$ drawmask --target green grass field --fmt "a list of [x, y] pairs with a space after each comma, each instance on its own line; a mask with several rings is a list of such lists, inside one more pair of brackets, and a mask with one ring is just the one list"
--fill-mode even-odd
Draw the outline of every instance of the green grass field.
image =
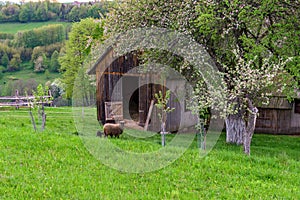
[[[196, 140], [183, 155], [169, 166], [157, 171], [139, 174], [130, 174], [118, 171], [104, 165], [93, 157], [85, 147], [75, 128], [70, 108], [47, 108], [47, 124], [45, 132], [33, 132], [27, 108], [23, 108], [19, 110], [1, 108], [0, 113], [0, 199], [156, 199], [300, 199], [300, 138], [290, 136], [254, 135], [252, 146], [252, 155], [249, 157], [243, 154], [241, 147], [224, 143], [226, 135], [222, 134], [216, 146], [206, 157], [200, 158]], [[136, 151], [144, 148], [145, 142], [133, 139], [123, 134], [119, 139], [109, 138], [115, 145]], [[154, 136], [155, 140], [149, 140], [147, 144], [150, 149], [160, 149], [159, 136]]]
[[64, 22], [58, 22], [52, 21], [49, 21], [45, 22], [39, 22], [21, 23], [0, 23], [0, 32], [9, 33], [13, 33], [13, 34], [18, 32], [19, 31], [29, 30], [40, 27], [51, 24], [62, 24], [66, 26], [70, 25], [72, 23]]
[[43, 84], [49, 80], [52, 81], [56, 78], [62, 77], [60, 73], [49, 73], [49, 77], [47, 77], [45, 73], [36, 73], [31, 69], [22, 69], [24, 70], [13, 72], [6, 72], [1, 80], [0, 85], [5, 82], [7, 82], [10, 80], [14, 81], [19, 80], [21, 80], [26, 81], [30, 79], [34, 79], [37, 83], [39, 83]]

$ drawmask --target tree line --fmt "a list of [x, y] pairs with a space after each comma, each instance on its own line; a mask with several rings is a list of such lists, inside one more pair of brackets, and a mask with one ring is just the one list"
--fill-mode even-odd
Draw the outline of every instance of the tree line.
[[21, 70], [22, 63], [30, 63], [35, 72], [43, 72], [47, 69], [52, 72], [58, 72], [60, 66], [57, 60], [61, 49], [64, 45], [64, 42], [67, 38], [67, 34], [69, 30], [65, 28], [63, 24], [52, 24], [31, 30], [21, 31], [15, 34], [13, 39], [2, 40], [2, 42], [0, 45], [0, 65], [2, 71], [16, 71]]
[[80, 21], [80, 19], [91, 17], [92, 18], [99, 18], [100, 15], [105, 15], [108, 11], [108, 7], [111, 3], [103, 1], [99, 2], [79, 3], [63, 3], [51, 2], [48, 0], [45, 1], [31, 2], [23, 2], [19, 4], [7, 2], [0, 2], [0, 23], [7, 22], [20, 22], [24, 23], [29, 22], [40, 22], [52, 20], [62, 21], [75, 22]]

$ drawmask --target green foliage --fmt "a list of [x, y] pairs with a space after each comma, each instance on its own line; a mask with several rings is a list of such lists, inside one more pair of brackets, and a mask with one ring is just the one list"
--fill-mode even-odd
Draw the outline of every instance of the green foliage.
[[[26, 64], [21, 64], [23, 65], [22, 70], [18, 71], [11, 72], [7, 72], [3, 73], [4, 76], [1, 82], [3, 83], [6, 82], [6, 85], [8, 81], [11, 80], [11, 77], [14, 77], [14, 81], [17, 80], [24, 80], [25, 83], [26, 81], [26, 86], [28, 81], [33, 83], [31, 84], [28, 83], [29, 85], [33, 85], [35, 87], [28, 86], [28, 93], [31, 93], [31, 90], [36, 88], [37, 85], [41, 83], [42, 84], [43, 84], [48, 81], [44, 73], [35, 73], [32, 69], [25, 65], [30, 65], [30, 63], [24, 63]], [[62, 76], [58, 73], [50, 73], [50, 79], [48, 80], [53, 80]], [[1, 87], [3, 85], [1, 84], [0, 84]]]
[[4, 54], [8, 54], [7, 55], [9, 59], [10, 60], [13, 56], [13, 55], [17, 53], [17, 50], [16, 49], [11, 47], [6, 44], [0, 43], [0, 58], [1, 56], [1, 59]]
[[20, 9], [18, 5], [16, 4], [7, 4], [7, 5], [1, 8], [0, 17], [0, 21], [3, 22], [18, 21], [18, 17], [20, 12]]
[[41, 73], [41, 72], [45, 72], [45, 71], [48, 67], [49, 63], [47, 58], [45, 54], [43, 54], [40, 56], [35, 60], [34, 61], [34, 72]]
[[7, 54], [8, 53], [4, 53], [4, 54], [1, 59], [1, 64], [5, 67], [7, 67], [9, 63], [9, 58]]
[[[262, 64], [262, 60], [268, 57], [272, 57], [271, 61], [283, 59], [290, 57], [299, 57], [300, 43], [300, 26], [295, 22], [299, 20], [300, 12], [294, 7], [299, 7], [299, 2], [289, 0], [283, 3], [282, 1], [271, 1], [265, 0], [256, 3], [252, 3], [247, 1], [236, 1], [229, 3], [226, 1], [201, 1], [197, 8], [197, 13], [198, 17], [195, 21], [195, 26], [198, 30], [198, 41], [206, 46], [211, 56], [216, 60], [219, 65], [226, 64], [224, 65], [235, 67], [236, 63], [235, 56], [231, 53], [234, 51], [239, 52], [239, 56], [248, 61], [256, 59], [253, 64], [255, 68], [260, 68]], [[297, 78], [299, 72], [293, 67], [298, 65], [298, 58], [285, 66], [285, 68], [291, 75]]]
[[168, 101], [169, 103], [171, 93], [170, 90], [166, 90], [165, 94], [162, 93], [162, 91], [158, 91], [160, 92], [155, 94], [155, 98], [157, 101], [155, 105], [156, 107], [162, 111], [162, 113], [159, 113], [159, 117], [164, 124], [166, 121], [166, 117], [167, 113], [169, 113], [175, 110], [175, 108], [170, 108], [168, 105]]
[[6, 82], [6, 84], [1, 87], [1, 95], [4, 96], [10, 96], [14, 94], [13, 87], [13, 82], [14, 81], [10, 80]]
[[103, 26], [103, 21], [96, 21], [92, 18], [88, 18], [73, 24], [71, 32], [69, 34], [69, 39], [66, 43], [66, 48], [63, 56], [58, 59], [61, 65], [61, 70], [63, 74], [64, 79], [63, 80], [66, 85], [66, 95], [69, 99], [72, 95], [74, 83], [78, 70], [83, 67], [85, 61], [88, 57], [91, 47], [96, 43], [102, 40], [103, 32], [104, 31]]
[[45, 70], [45, 75], [46, 79], [48, 79], [49, 81], [50, 77], [50, 73], [48, 69]]
[[[91, 156], [90, 152], [86, 149], [81, 139], [76, 133], [71, 108], [47, 108], [47, 129], [42, 133], [36, 134], [32, 129], [27, 109], [9, 110], [2, 108], [0, 112], [0, 136], [1, 140], [0, 151], [0, 168], [1, 174], [0, 199], [134, 199], [296, 199], [299, 195], [299, 178], [300, 159], [299, 151], [300, 137], [265, 135], [260, 134], [254, 135], [251, 158], [243, 155], [241, 148], [235, 145], [229, 145], [223, 142], [226, 135], [222, 135], [214, 149], [204, 158], [199, 158], [199, 150], [195, 141], [185, 153], [177, 161], [162, 169], [154, 172], [141, 174], [129, 174], [120, 172], [110, 168]], [[137, 152], [142, 152], [160, 149], [160, 135], [156, 135], [151, 139], [134, 139], [123, 133], [122, 139], [108, 139], [121, 149]], [[173, 135], [166, 135], [167, 139], [172, 139]]]
[[[33, 48], [37, 46], [44, 46], [59, 42], [61, 42], [65, 40], [65, 30], [63, 25], [59, 24], [52, 24], [54, 25], [49, 25], [38, 28], [31, 30], [19, 32], [15, 35], [15, 41], [14, 41], [17, 47]], [[35, 38], [39, 38], [38, 40]]]
[[[6, 68], [5, 67], [0, 65], [0, 81], [4, 76], [3, 72]], [[1, 90], [0, 93], [1, 95]]]
[[8, 3], [0, 7], [1, 12], [0, 13], [0, 23], [5, 22], [20, 22], [24, 23], [31, 22], [38, 22], [50, 20], [57, 20], [64, 21], [66, 20], [73, 21], [75, 18], [77, 22], [81, 19], [89, 17], [99, 18], [101, 12], [103, 16], [108, 12], [107, 8], [112, 2], [107, 1], [96, 2], [80, 3], [80, 5], [77, 5], [69, 3], [62, 3], [46, 1], [41, 1], [35, 2], [29, 1], [31, 2], [22, 2], [21, 4], [13, 3]]
[[53, 43], [55, 44], [51, 44], [46, 46], [38, 46], [34, 48], [32, 52], [31, 59], [32, 62], [40, 56], [43, 56], [41, 55], [45, 54], [47, 58], [50, 58], [52, 55], [54, 51], [61, 51], [59, 50], [63, 47], [64, 43]]
[[15, 71], [20, 70], [20, 66], [22, 61], [21, 62], [20, 54], [17, 53], [16, 55], [15, 53], [10, 61], [8, 67], [7, 65], [7, 70], [10, 71]]
[[14, 35], [10, 33], [6, 33], [0, 32], [0, 40], [13, 39], [14, 37]]
[[60, 67], [60, 64], [58, 60], [59, 56], [59, 55], [58, 51], [55, 50], [52, 55], [51, 57], [50, 64], [50, 71], [53, 72], [58, 72]]
[[19, 21], [21, 22], [25, 22], [23, 23], [28, 22], [29, 22], [31, 18], [31, 10], [29, 6], [31, 4], [27, 4], [23, 6], [22, 5], [21, 10], [19, 14]]
[[42, 97], [47, 96], [48, 96], [49, 87], [47, 85], [43, 86], [42, 84], [39, 84], [36, 89], [36, 91], [33, 91], [33, 96], [35, 96], [35, 101], [42, 101], [40, 100], [44, 101], [46, 99]]

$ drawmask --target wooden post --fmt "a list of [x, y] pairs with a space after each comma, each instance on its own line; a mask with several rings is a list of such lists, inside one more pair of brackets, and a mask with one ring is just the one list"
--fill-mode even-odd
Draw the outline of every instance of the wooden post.
[[149, 123], [151, 117], [154, 104], [154, 100], [151, 100], [150, 106], [147, 117], [144, 129], [144, 131], [147, 131]]
[[164, 147], [166, 144], [166, 140], [165, 135], [166, 133], [165, 128], [165, 124], [163, 121], [161, 129], [162, 131], [161, 132], [162, 146]]
[[19, 93], [17, 89], [15, 92], [16, 102], [15, 100], [16, 105], [16, 109], [19, 109]]
[[31, 121], [33, 125], [34, 130], [37, 131], [36, 124], [32, 113], [31, 108], [29, 112], [29, 113], [31, 117]]

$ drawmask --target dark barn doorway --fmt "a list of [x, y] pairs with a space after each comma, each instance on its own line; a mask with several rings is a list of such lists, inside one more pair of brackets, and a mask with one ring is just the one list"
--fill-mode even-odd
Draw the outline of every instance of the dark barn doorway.
[[124, 105], [123, 107], [124, 111], [124, 118], [131, 119], [137, 122], [139, 121], [139, 96], [139, 77], [135, 76], [123, 76], [122, 81], [123, 101]]

